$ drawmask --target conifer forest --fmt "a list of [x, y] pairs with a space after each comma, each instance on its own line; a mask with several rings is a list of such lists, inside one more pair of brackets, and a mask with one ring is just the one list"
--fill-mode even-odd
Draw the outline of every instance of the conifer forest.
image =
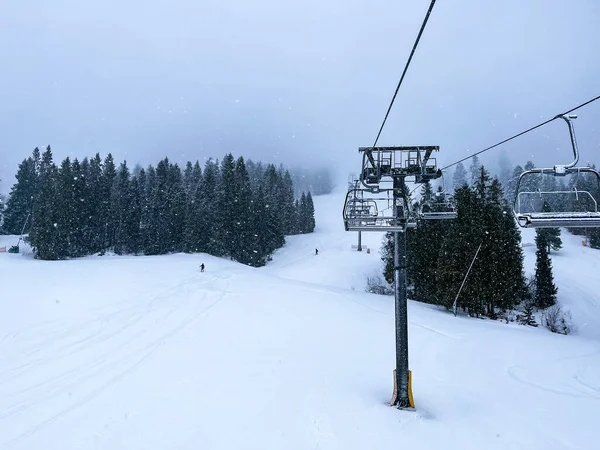
[[228, 257], [241, 263], [253, 266], [263, 266], [274, 251], [284, 245], [285, 236], [312, 232], [315, 227], [314, 208], [311, 192], [302, 192], [295, 196], [292, 177], [289, 171], [271, 164], [264, 165], [227, 153], [221, 161], [208, 159], [202, 168], [199, 162], [188, 162], [183, 169], [165, 158], [155, 166], [130, 168], [125, 161], [117, 165], [109, 153], [103, 160], [99, 154], [82, 160], [66, 158], [58, 165], [54, 164], [52, 151], [49, 145], [42, 153], [37, 147], [31, 156], [22, 161], [6, 204], [2, 229], [6, 234], [26, 234], [37, 259], [56, 260], [103, 253], [156, 255], [174, 252], [203, 252], [216, 256]]

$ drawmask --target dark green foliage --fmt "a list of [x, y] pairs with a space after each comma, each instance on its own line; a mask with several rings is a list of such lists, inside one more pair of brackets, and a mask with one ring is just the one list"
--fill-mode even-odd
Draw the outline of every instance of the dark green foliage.
[[218, 217], [217, 225], [219, 229], [219, 246], [217, 253], [223, 255], [228, 255], [233, 256], [236, 251], [236, 241], [234, 236], [236, 229], [236, 222], [238, 218], [236, 197], [235, 174], [235, 163], [232, 154], [226, 154], [221, 163], [221, 178], [217, 197], [220, 210]]
[[[483, 315], [494, 318], [499, 311], [506, 311], [524, 299], [527, 293], [523, 272], [523, 256], [520, 244], [520, 234], [498, 180], [491, 180], [486, 170], [480, 165], [479, 174], [472, 186], [464, 185], [456, 190], [453, 198], [457, 211], [457, 218], [449, 221], [419, 221], [416, 229], [408, 230], [407, 273], [412, 297], [416, 300], [442, 305], [449, 309], [452, 305], [460, 286], [480, 244], [481, 248], [458, 299], [458, 306], [476, 316]], [[384, 276], [388, 282], [392, 281], [391, 274], [393, 241], [389, 238], [382, 252], [385, 265]], [[436, 202], [443, 202], [443, 196], [435, 196], [426, 183], [422, 188], [421, 201], [426, 202], [428, 208], [435, 209]]]
[[[282, 226], [285, 235], [290, 235], [298, 233], [298, 215], [294, 203], [295, 199], [294, 194], [294, 185], [289, 171], [286, 170], [281, 180], [280, 192], [280, 196], [279, 200], [282, 205]], [[313, 209], [313, 217], [314, 215], [314, 207]]]
[[37, 191], [38, 169], [40, 158], [39, 148], [35, 148], [33, 156], [23, 160], [18, 169], [16, 176], [17, 183], [12, 188], [6, 206], [2, 228], [3, 232], [9, 234], [20, 234], [25, 225], [24, 233], [28, 233], [31, 225], [31, 217], [28, 217], [32, 211]]
[[218, 161], [214, 161], [210, 158], [206, 163], [203, 177], [201, 185], [201, 191], [197, 197], [197, 203], [196, 216], [198, 221], [197, 226], [199, 230], [197, 236], [199, 250], [218, 256], [221, 255], [220, 234], [220, 229], [216, 226], [219, 216], [220, 206], [217, 202], [217, 195], [221, 176], [220, 174]]
[[[475, 191], [467, 186], [463, 186], [455, 192], [454, 198], [457, 209], [457, 218], [453, 220], [443, 240], [438, 257], [439, 261], [439, 268], [436, 281], [436, 291], [437, 303], [442, 305], [449, 309], [452, 305], [457, 292], [480, 243], [484, 240], [486, 234], [481, 223], [483, 206], [481, 200], [477, 198]], [[471, 275], [465, 284], [460, 296], [459, 306], [474, 314], [484, 313], [481, 307], [481, 291], [483, 287], [478, 281], [477, 275], [481, 265], [480, 258], [474, 263]]]
[[556, 303], [556, 299], [557, 289], [553, 282], [552, 264], [548, 254], [548, 243], [545, 238], [544, 234], [540, 233], [540, 229], [536, 229], [536, 236], [535, 241], [537, 248], [536, 255], [535, 278], [535, 305], [539, 308], [543, 309], [551, 306]]
[[[388, 231], [384, 236], [383, 240], [383, 244], [380, 252], [383, 263], [383, 275], [386, 282], [390, 284], [394, 284], [394, 233]], [[409, 259], [410, 262], [410, 256]]]
[[[562, 247], [561, 232], [560, 228], [540, 228], [536, 229], [536, 233], [540, 238], [546, 245], [546, 251], [549, 255], [551, 250], [557, 251]], [[544, 202], [542, 209], [545, 212], [549, 212], [550, 208], [547, 202]]]
[[208, 159], [203, 173], [198, 162], [186, 164], [184, 171], [166, 158], [146, 170], [138, 166], [132, 176], [125, 161], [117, 169], [110, 153], [103, 161], [99, 155], [82, 161], [65, 159], [58, 169], [52, 160], [52, 153], [49, 147], [41, 157], [38, 150], [21, 164], [8, 211], [9, 225], [20, 228], [25, 217], [31, 212], [29, 239], [39, 259], [61, 259], [113, 251], [118, 254], [132, 253], [161, 254], [172, 252], [205, 252], [219, 256], [227, 256], [242, 263], [254, 266], [264, 265], [274, 251], [285, 243], [285, 235], [311, 232], [315, 229], [314, 208], [311, 193], [304, 194], [301, 201], [294, 198], [294, 187], [289, 172], [252, 163], [252, 179], [243, 157], [234, 160], [231, 154], [226, 155], [221, 164]]
[[304, 191], [300, 198], [298, 214], [298, 231], [301, 233], [312, 233], [315, 227], [314, 212], [314, 206], [311, 193], [309, 192], [305, 195]]
[[33, 249], [35, 250], [36, 258], [48, 260], [57, 260], [65, 257], [65, 250], [60, 248], [60, 242], [58, 226], [59, 216], [58, 200], [60, 197], [60, 193], [58, 185], [58, 170], [53, 161], [53, 156], [49, 145], [41, 158], [37, 180], [37, 190], [32, 210], [32, 215], [33, 219], [28, 239]]
[[114, 242], [113, 246], [115, 253], [119, 254], [130, 253], [135, 253], [138, 245], [135, 235], [139, 228], [138, 209], [136, 203], [135, 189], [132, 187], [132, 183], [129, 170], [125, 161], [119, 167], [112, 194], [112, 202], [111, 209], [115, 215], [115, 227]]
[[[427, 303], [437, 303], [437, 289], [438, 265], [440, 261], [439, 253], [451, 222], [444, 220], [420, 220], [417, 228], [407, 230], [407, 254], [409, 262], [407, 268], [407, 279], [412, 291], [411, 297]], [[429, 181], [422, 186], [420, 202], [424, 210], [436, 211], [436, 203], [444, 201], [443, 195], [434, 195]]]
[[256, 231], [253, 227], [252, 215], [253, 211], [253, 197], [248, 173], [246, 169], [244, 157], [240, 157], [235, 161], [233, 187], [234, 188], [233, 195], [234, 205], [233, 232], [231, 239], [233, 245], [230, 253], [235, 260], [244, 264], [251, 265], [257, 265], [259, 254], [255, 242], [254, 236]]
[[595, 249], [600, 249], [600, 228], [594, 228], [590, 233], [589, 239], [590, 247], [594, 248]]
[[86, 187], [85, 204], [86, 208], [84, 216], [84, 240], [87, 245], [88, 253], [96, 254], [105, 250], [103, 239], [105, 227], [104, 228], [103, 209], [104, 203], [102, 189], [103, 179], [102, 160], [98, 152], [89, 162], [89, 167], [86, 165], [82, 166], [84, 174]]
[[524, 305], [523, 314], [519, 317], [519, 321], [522, 325], [526, 325], [536, 327], [538, 326], [534, 316], [534, 311], [535, 307], [533, 301], [526, 301]]
[[192, 166], [191, 162], [187, 162], [184, 178], [184, 189], [187, 200], [186, 204], [184, 234], [183, 239], [183, 248], [185, 252], [191, 253], [204, 251], [206, 249], [205, 238], [207, 234], [207, 225], [204, 220], [205, 212], [203, 206], [203, 186], [202, 171], [199, 162], [198, 161]]
[[267, 249], [269, 249], [269, 253], [275, 249], [281, 247], [285, 243], [285, 239], [283, 231], [282, 217], [278, 203], [277, 189], [279, 184], [277, 171], [273, 165], [268, 165], [263, 178], [263, 188], [266, 216], [266, 222], [267, 226], [264, 232], [266, 236]]
[[114, 237], [116, 229], [116, 219], [111, 201], [114, 181], [116, 177], [116, 167], [112, 156], [109, 152], [103, 163], [102, 170], [102, 175], [100, 181], [100, 206], [99, 217], [100, 231], [102, 238], [102, 248], [105, 249], [111, 248], [114, 242]]

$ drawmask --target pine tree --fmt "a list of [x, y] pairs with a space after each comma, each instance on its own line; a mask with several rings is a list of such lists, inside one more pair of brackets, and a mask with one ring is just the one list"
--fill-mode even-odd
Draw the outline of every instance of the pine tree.
[[23, 160], [18, 169], [16, 176], [17, 182], [12, 186], [4, 214], [4, 220], [2, 230], [8, 234], [20, 234], [24, 227], [24, 232], [28, 233], [30, 229], [32, 220], [30, 216], [37, 193], [37, 176], [34, 158], [30, 157]]
[[[561, 232], [560, 228], [540, 228], [536, 229], [536, 233], [542, 236], [543, 242], [547, 244], [546, 250], [549, 255], [552, 250], [558, 251], [562, 247]], [[543, 212], [548, 212], [551, 210], [550, 207], [546, 201], [544, 201], [542, 209]]]
[[132, 232], [131, 223], [131, 208], [133, 199], [132, 194], [129, 169], [125, 161], [119, 167], [112, 191], [111, 200], [111, 210], [114, 215], [115, 220], [114, 249], [115, 253], [120, 254], [128, 253], [130, 251], [131, 241], [130, 233]]
[[44, 260], [57, 260], [63, 257], [59, 247], [59, 239], [57, 227], [57, 210], [55, 207], [55, 199], [59, 197], [58, 182], [58, 171], [53, 161], [53, 156], [50, 146], [48, 146], [42, 156], [40, 161], [37, 185], [37, 194], [34, 202], [32, 215], [33, 219], [28, 239], [35, 253], [35, 257]]
[[521, 236], [516, 224], [510, 212], [510, 207], [505, 200], [500, 181], [495, 177], [487, 189], [486, 208], [488, 212], [486, 226], [489, 233], [489, 240], [486, 246], [488, 253], [484, 253], [488, 282], [483, 286], [483, 290], [487, 305], [487, 316], [496, 317], [496, 307], [504, 311], [513, 307], [523, 299], [526, 293], [525, 280], [523, 273], [523, 253], [521, 247]]
[[202, 179], [200, 196], [201, 200], [201, 204], [197, 206], [197, 214], [198, 226], [201, 231], [198, 235], [199, 239], [198, 245], [200, 251], [206, 252], [212, 255], [219, 256], [223, 256], [223, 247], [221, 243], [220, 236], [221, 231], [220, 223], [221, 206], [219, 202], [219, 192], [221, 181], [219, 166], [219, 162], [208, 159], [205, 165], [204, 174]]
[[265, 202], [265, 197], [262, 186], [258, 185], [252, 194], [251, 223], [251, 228], [253, 232], [248, 246], [255, 255], [252, 265], [258, 267], [264, 265], [270, 254], [274, 250], [270, 245], [268, 233], [263, 231], [269, 228], [268, 219], [268, 211]]
[[168, 176], [168, 189], [166, 211], [168, 218], [168, 231], [166, 235], [167, 243], [167, 248], [169, 252], [176, 252], [183, 251], [183, 239], [184, 235], [187, 197], [184, 188], [181, 170], [177, 164], [170, 164]]
[[453, 176], [453, 186], [454, 190], [456, 190], [467, 184], [467, 174], [466, 170], [462, 162], [457, 164]]
[[[438, 257], [436, 291], [437, 303], [450, 309], [461, 284], [479, 246], [487, 243], [487, 235], [482, 225], [484, 205], [481, 199], [477, 195], [475, 190], [466, 185], [455, 191], [454, 198], [456, 203], [457, 217], [452, 222], [442, 243]], [[479, 256], [475, 261], [470, 275], [464, 285], [458, 302], [459, 306], [475, 315], [484, 314], [481, 299], [481, 284], [478, 278], [482, 265], [482, 260]]]
[[307, 208], [307, 200], [306, 195], [303, 191], [299, 200], [298, 221], [299, 227], [299, 232], [303, 234], [307, 232], [308, 227]]
[[589, 239], [590, 245], [590, 247], [596, 249], [600, 249], [600, 228], [594, 228], [590, 233]]
[[165, 202], [163, 194], [164, 187], [159, 184], [157, 169], [150, 165], [147, 171], [146, 202], [146, 222], [143, 227], [142, 237], [144, 245], [144, 253], [148, 255], [157, 255], [163, 252], [160, 242], [161, 237], [160, 233], [161, 223], [161, 207]]
[[137, 176], [132, 177], [129, 188], [129, 195], [128, 195], [130, 202], [124, 225], [124, 232], [128, 239], [127, 246], [127, 251], [136, 254], [142, 250], [141, 230], [142, 212], [143, 198], [141, 195], [140, 182], [139, 171]]
[[256, 163], [249, 159], [246, 162], [246, 167], [248, 172], [251, 185], [253, 192], [254, 192], [262, 185], [262, 181], [264, 176], [265, 169], [260, 161]]
[[74, 173], [72, 163], [68, 157], [62, 162], [58, 172], [56, 181], [57, 185], [57, 191], [61, 194], [55, 198], [53, 202], [54, 214], [56, 218], [55, 226], [57, 234], [55, 242], [57, 259], [82, 255], [81, 240], [81, 225], [82, 217], [81, 198], [84, 188], [81, 184], [81, 169], [79, 163], [75, 165], [78, 174]]
[[[277, 171], [273, 165], [269, 164], [266, 169], [263, 179], [262, 188], [264, 194], [264, 198], [266, 213], [266, 221], [268, 225], [264, 232], [266, 233], [267, 253], [271, 254], [274, 250], [283, 246], [285, 242], [285, 235], [284, 235], [279, 205], [278, 201], [277, 188], [279, 184]], [[298, 228], [302, 230], [302, 224]]]
[[[510, 206], [513, 207], [515, 203], [516, 198], [516, 190], [518, 181], [521, 175], [524, 171], [523, 166], [517, 165], [514, 169], [506, 187], [505, 196]], [[520, 186], [519, 190], [524, 190]]]
[[71, 164], [71, 172], [72, 178], [71, 183], [72, 213], [73, 215], [69, 222], [71, 227], [69, 234], [70, 248], [69, 255], [75, 257], [83, 256], [89, 253], [84, 237], [84, 231], [86, 223], [86, 213], [87, 209], [86, 200], [86, 182], [82, 166], [76, 157]]
[[177, 167], [174, 171], [167, 157], [159, 162], [155, 170], [149, 171], [149, 177], [152, 176], [152, 185], [150, 189], [149, 206], [150, 217], [149, 244], [146, 251], [152, 254], [164, 254], [176, 250], [176, 241], [177, 237], [174, 233], [175, 226], [174, 221], [175, 211], [173, 207], [174, 192], [178, 188], [173, 188], [177, 183], [177, 172], [181, 173]]
[[204, 223], [204, 212], [203, 207], [204, 201], [202, 187], [202, 171], [199, 163], [197, 160], [193, 166], [189, 162], [186, 168], [184, 179], [184, 184], [186, 192], [187, 202], [186, 207], [183, 246], [183, 251], [191, 253], [198, 252], [206, 250], [205, 237], [207, 232], [206, 227], [206, 223]]
[[531, 300], [524, 303], [524, 309], [523, 314], [519, 320], [522, 325], [526, 325], [536, 327], [538, 326], [534, 316], [534, 304]]
[[116, 219], [114, 213], [111, 208], [111, 200], [114, 181], [116, 177], [116, 169], [112, 155], [109, 153], [104, 160], [100, 182], [100, 198], [99, 215], [100, 231], [102, 238], [102, 251], [106, 251], [113, 246], [116, 227]]
[[[541, 179], [541, 175], [532, 174], [522, 177], [519, 189], [519, 193], [524, 192], [536, 192], [542, 186], [540, 185]], [[524, 167], [524, 171], [528, 171], [535, 168], [535, 164], [531, 161], [527, 161]]]
[[314, 230], [316, 225], [315, 220], [315, 212], [314, 205], [312, 197], [310, 190], [306, 195], [305, 218], [305, 233], [312, 233]]
[[86, 218], [83, 233], [83, 238], [87, 245], [88, 252], [93, 254], [104, 251], [105, 218], [103, 215], [105, 211], [104, 207], [106, 199], [103, 192], [102, 164], [102, 160], [98, 152], [89, 162], [87, 173], [84, 170], [84, 176], [86, 180], [85, 187], [85, 192]]
[[297, 217], [294, 205], [295, 198], [294, 197], [294, 185], [290, 173], [286, 170], [281, 181], [281, 197], [280, 199], [282, 211], [282, 226], [284, 235], [292, 235], [297, 228]]
[[536, 236], [535, 241], [537, 248], [536, 254], [535, 281], [536, 288], [534, 300], [537, 307], [542, 309], [554, 305], [556, 302], [557, 289], [553, 281], [552, 264], [547, 252], [548, 244], [543, 235], [539, 233], [539, 229], [536, 229]]
[[437, 287], [437, 301], [449, 308], [472, 261], [480, 244], [481, 248], [459, 298], [459, 305], [475, 315], [484, 314], [495, 318], [497, 309], [504, 310], [512, 307], [522, 299], [526, 292], [523, 271], [523, 256], [520, 244], [520, 234], [512, 217], [509, 206], [504, 198], [500, 182], [496, 179], [490, 181], [489, 175], [484, 167], [480, 167], [480, 174], [472, 188], [464, 187], [457, 190], [454, 196], [458, 212], [457, 217], [451, 224], [445, 236], [439, 253]]
[[220, 242], [221, 250], [222, 254], [231, 256], [235, 253], [236, 242], [234, 237], [235, 231], [235, 224], [239, 219], [237, 208], [235, 190], [235, 172], [234, 174], [235, 164], [233, 155], [230, 153], [225, 155], [221, 163], [221, 177], [219, 185], [218, 199], [220, 210], [219, 219], [219, 233], [217, 237]]
[[[416, 229], [408, 229], [407, 234], [407, 277], [412, 289], [412, 297], [417, 300], [428, 303], [438, 303], [436, 289], [437, 283], [439, 256], [440, 249], [451, 223], [444, 220], [420, 220]], [[438, 211], [437, 203], [445, 200], [443, 195], [435, 196], [428, 181], [421, 189], [421, 203], [424, 211]]]
[[[383, 244], [380, 251], [381, 255], [381, 259], [383, 262], [383, 275], [386, 282], [390, 284], [394, 284], [394, 233], [390, 232], [386, 232], [383, 239]], [[409, 262], [410, 264], [410, 257]]]
[[232, 244], [232, 255], [236, 261], [244, 264], [257, 265], [259, 260], [258, 255], [258, 250], [255, 250], [254, 235], [258, 230], [253, 229], [252, 216], [252, 207], [253, 197], [248, 173], [246, 169], [245, 162], [243, 157], [239, 157], [235, 162], [234, 171], [234, 180], [233, 193], [236, 215], [233, 225]]
[[135, 241], [136, 243], [134, 253], [143, 253], [145, 250], [146, 242], [145, 244], [148, 211], [147, 196], [147, 171], [143, 168], [137, 168], [132, 178], [131, 188], [132, 190], [132, 196], [136, 202], [134, 216], [137, 220], [137, 229]]
[[482, 166], [479, 159], [477, 155], [476, 155], [472, 157], [470, 166], [469, 170], [470, 180], [470, 185], [474, 185], [478, 179], [481, 171], [481, 166]]

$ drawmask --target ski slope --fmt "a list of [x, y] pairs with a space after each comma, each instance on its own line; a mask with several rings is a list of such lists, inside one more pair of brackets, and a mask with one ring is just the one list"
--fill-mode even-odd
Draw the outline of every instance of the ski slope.
[[[364, 293], [365, 276], [379, 272], [381, 233], [363, 233], [363, 242], [372, 252], [351, 250], [357, 234], [345, 232], [341, 223], [342, 193], [315, 198], [317, 229], [314, 234], [291, 237], [267, 267], [256, 269], [205, 255], [174, 255], [150, 257], [104, 256], [57, 262], [36, 261], [28, 254], [0, 254], [0, 450], [37, 449], [184, 449], [331, 449], [350, 450], [406, 448], [419, 449], [596, 449], [600, 440], [598, 417], [600, 410], [600, 308], [598, 272], [600, 252], [582, 247], [579, 238], [563, 235], [564, 249], [552, 256], [560, 301], [572, 312], [579, 334], [561, 337], [543, 329], [454, 316], [427, 305], [409, 302], [410, 364], [414, 380], [415, 412], [399, 411], [386, 405], [391, 396], [394, 361], [394, 299]], [[528, 268], [533, 269], [535, 248], [524, 246]], [[17, 238], [0, 236], [0, 247], [14, 244]], [[534, 240], [526, 229], [524, 244]], [[199, 263], [206, 263], [206, 273], [199, 273]]]

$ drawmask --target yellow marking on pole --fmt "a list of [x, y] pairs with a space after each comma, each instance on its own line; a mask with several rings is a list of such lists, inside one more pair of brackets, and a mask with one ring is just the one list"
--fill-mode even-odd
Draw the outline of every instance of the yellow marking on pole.
[[414, 403], [412, 392], [412, 373], [409, 369], [408, 374], [408, 391], [409, 403], [412, 408], [415, 408]]

